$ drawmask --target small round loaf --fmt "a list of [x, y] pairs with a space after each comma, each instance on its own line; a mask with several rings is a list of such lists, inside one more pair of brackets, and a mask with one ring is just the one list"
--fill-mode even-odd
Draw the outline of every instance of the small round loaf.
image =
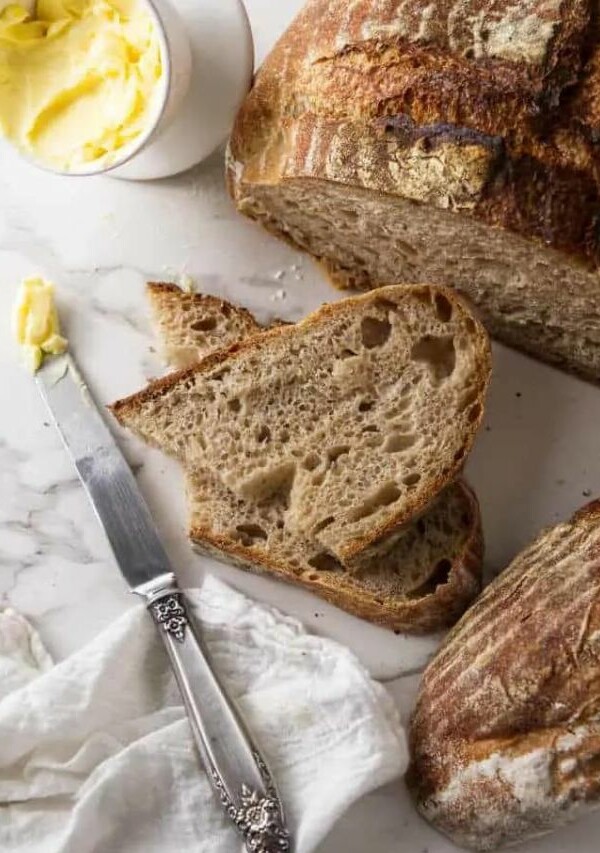
[[423, 816], [462, 847], [489, 850], [543, 834], [600, 805], [600, 500], [581, 509], [570, 521], [544, 532], [494, 581], [459, 622], [425, 672], [411, 728], [412, 764], [406, 779]]

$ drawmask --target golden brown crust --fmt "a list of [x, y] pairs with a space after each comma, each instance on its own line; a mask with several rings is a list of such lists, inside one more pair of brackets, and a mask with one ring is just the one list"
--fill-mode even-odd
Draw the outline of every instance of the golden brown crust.
[[393, 630], [415, 634], [424, 634], [440, 631], [451, 626], [470, 604], [480, 590], [484, 544], [479, 507], [476, 496], [462, 480], [460, 486], [468, 508], [468, 517], [465, 523], [468, 531], [462, 550], [456, 557], [450, 569], [447, 581], [437, 586], [431, 591], [423, 591], [413, 598], [383, 597], [362, 584], [360, 578], [345, 572], [315, 571], [314, 575], [296, 574], [288, 563], [273, 558], [265, 549], [258, 546], [246, 546], [227, 537], [215, 536], [211, 530], [192, 525], [188, 533], [194, 546], [204, 553], [254, 573], [267, 573], [287, 582], [304, 588], [343, 610], [358, 617]]
[[483, 327], [473, 316], [461, 298], [453, 290], [425, 285], [401, 286], [392, 286], [338, 302], [326, 304], [297, 324], [277, 327], [234, 344], [228, 349], [212, 353], [191, 367], [176, 372], [154, 381], [141, 391], [117, 401], [109, 407], [115, 417], [126, 427], [128, 413], [137, 411], [147, 402], [154, 402], [178, 386], [185, 389], [186, 381], [198, 374], [205, 374], [222, 364], [244, 358], [247, 354], [265, 347], [275, 338], [292, 339], [307, 329], [325, 322], [350, 306], [379, 300], [387, 296], [391, 299], [400, 292], [422, 295], [430, 299], [437, 293], [443, 295], [458, 313], [468, 317], [477, 352], [473, 359], [476, 376], [475, 386], [480, 390], [473, 402], [474, 415], [464, 437], [462, 454], [440, 472], [427, 488], [421, 491], [420, 496], [406, 497], [396, 515], [388, 521], [382, 521], [372, 525], [368, 533], [351, 540], [340, 548], [339, 556], [350, 566], [355, 557], [425, 509], [447, 485], [459, 475], [473, 443], [483, 417], [484, 403], [491, 372], [491, 351], [489, 339]]
[[576, 815], [580, 804], [600, 806], [600, 501], [595, 501], [576, 513], [570, 522], [544, 532], [489, 586], [452, 631], [424, 674], [411, 727], [412, 766], [407, 779], [422, 813], [463, 846], [488, 849], [542, 832]]
[[[454, 208], [490, 224], [511, 230], [541, 245], [550, 245], [595, 267], [600, 259], [600, 159], [597, 124], [600, 107], [600, 78], [595, 17], [591, 26], [588, 0], [549, 3], [502, 0], [490, 4], [416, 0], [402, 4], [364, 0], [348, 9], [347, 3], [310, 0], [267, 59], [235, 123], [230, 142], [228, 185], [242, 212], [261, 219], [250, 202], [252, 186], [313, 177], [413, 198], [404, 182], [382, 189], [372, 185], [387, 177], [391, 167], [385, 144], [373, 142], [358, 154], [357, 172], [331, 169], [335, 147], [350, 125], [363, 142], [378, 137], [382, 120], [410, 120], [427, 145], [442, 132], [460, 137], [466, 127], [486, 136], [497, 147], [492, 169], [473, 195], [473, 204]], [[444, 180], [451, 181], [456, 169], [446, 168]], [[464, 147], [452, 163], [467, 159]], [[275, 223], [269, 222], [269, 230], [278, 231]]]

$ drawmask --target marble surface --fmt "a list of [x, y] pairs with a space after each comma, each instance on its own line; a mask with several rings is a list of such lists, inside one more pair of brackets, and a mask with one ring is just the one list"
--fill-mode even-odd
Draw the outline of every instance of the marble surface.
[[[29, 377], [20, 369], [10, 337], [10, 308], [20, 278], [39, 273], [58, 283], [61, 315], [73, 349], [99, 402], [106, 403], [133, 391], [163, 370], [154, 348], [143, 292], [145, 280], [175, 280], [188, 273], [207, 291], [244, 303], [264, 320], [277, 315], [293, 321], [324, 301], [337, 298], [313, 264], [236, 215], [223, 189], [221, 151], [191, 173], [163, 181], [136, 185], [109, 178], [67, 179], [34, 170], [2, 148], [0, 156], [0, 605], [10, 604], [31, 618], [57, 660], [80, 647], [132, 603], [113, 562], [107, 545]], [[595, 426], [600, 422], [600, 391], [498, 346], [494, 348], [495, 372], [486, 421], [467, 471], [481, 498], [488, 547], [487, 572], [496, 573], [543, 526], [566, 516], [596, 493], [600, 485], [600, 463]], [[336, 637], [355, 649], [373, 673], [387, 681], [408, 716], [418, 678], [405, 674], [419, 669], [434, 649], [436, 640], [411, 640], [364, 624], [303, 592], [193, 556], [185, 540], [182, 479], [176, 465], [119, 431], [120, 439], [183, 581], [195, 585], [210, 570], [247, 592], [303, 619], [314, 630]], [[372, 795], [341, 822], [320, 853], [352, 853], [365, 850], [447, 853], [454, 849], [415, 816], [400, 785]], [[259, 59], [302, 2], [298, 0], [247, 0]], [[600, 821], [592, 819], [522, 849], [541, 853], [596, 850]]]

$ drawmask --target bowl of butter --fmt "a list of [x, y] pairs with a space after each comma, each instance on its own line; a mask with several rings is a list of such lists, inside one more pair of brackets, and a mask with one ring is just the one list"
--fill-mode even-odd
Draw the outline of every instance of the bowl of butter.
[[[33, 6], [30, 0], [0, 1], [0, 135], [32, 164], [59, 174], [85, 176], [109, 173], [117, 177], [146, 179], [175, 174], [201, 161], [221, 142], [249, 86], [253, 67], [252, 38], [241, 0], [37, 0]], [[232, 80], [229, 68], [222, 67], [223, 81], [228, 81], [229, 91], [224, 92], [219, 80], [219, 69], [210, 56], [225, 39], [232, 48], [231, 39], [237, 39], [237, 73]], [[217, 108], [209, 90], [217, 88], [230, 109]]]

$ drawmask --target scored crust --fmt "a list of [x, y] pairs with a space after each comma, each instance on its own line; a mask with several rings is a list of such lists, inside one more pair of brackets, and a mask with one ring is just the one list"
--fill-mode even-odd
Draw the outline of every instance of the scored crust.
[[[363, 0], [346, 12], [347, 3], [311, 0], [284, 34], [263, 65], [234, 125], [229, 146], [228, 180], [231, 193], [242, 212], [262, 221], [261, 200], [253, 200], [253, 187], [274, 186], [289, 180], [330, 180], [413, 199], [407, 187], [418, 185], [432, 145], [439, 148], [440, 133], [446, 138], [440, 182], [449, 186], [441, 201], [492, 226], [507, 228], [540, 244], [556, 247], [596, 267], [600, 256], [600, 236], [598, 231], [600, 163], [595, 144], [600, 114], [600, 68], [596, 14], [587, 0], [541, 3], [531, 0], [447, 4], [444, 0], [431, 3]], [[468, 205], [455, 206], [451, 192], [457, 166], [464, 176], [477, 169]], [[355, 155], [357, 166], [354, 176], [335, 163], [350, 158], [357, 138], [360, 142]], [[477, 133], [479, 140], [465, 147], [464, 130]], [[488, 169], [472, 162], [487, 158]], [[398, 132], [398, 121], [411, 132]]]
[[583, 811], [600, 807], [600, 501], [591, 502], [565, 523], [543, 532], [484, 592], [454, 628], [424, 674], [411, 727], [412, 765], [407, 778], [421, 813], [462, 847], [486, 850], [536, 837], [576, 817]]

